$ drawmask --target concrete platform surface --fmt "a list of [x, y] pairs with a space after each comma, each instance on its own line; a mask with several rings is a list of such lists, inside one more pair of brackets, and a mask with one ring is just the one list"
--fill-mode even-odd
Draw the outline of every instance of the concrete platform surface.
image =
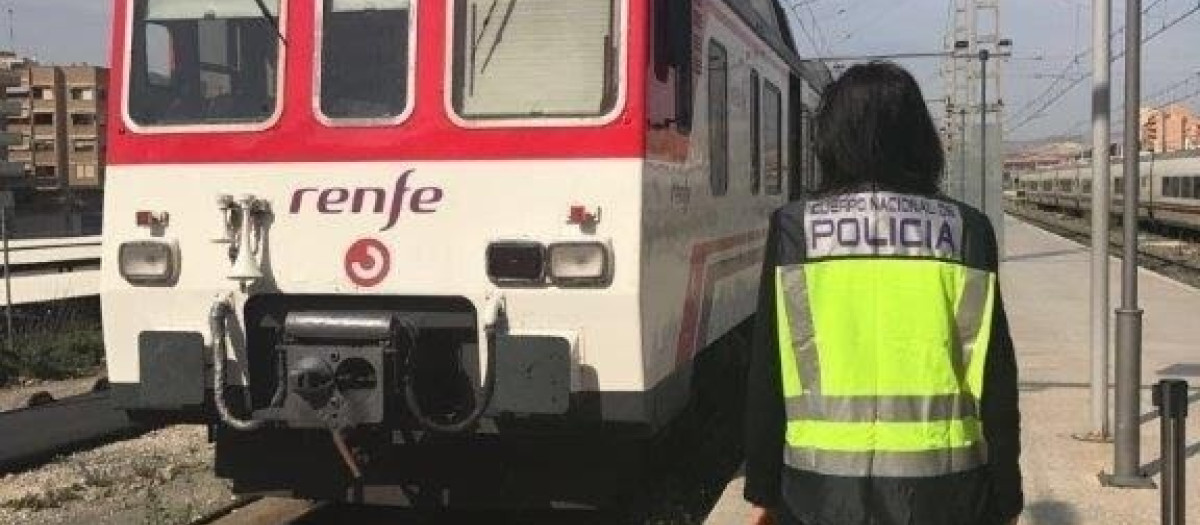
[[[1001, 271], [1002, 288], [1021, 371], [1022, 457], [1026, 506], [1021, 525], [1138, 525], [1159, 523], [1160, 491], [1105, 488], [1097, 482], [1097, 474], [1112, 467], [1113, 446], [1076, 441], [1071, 435], [1089, 430], [1090, 407], [1088, 383], [1090, 366], [1089, 335], [1089, 249], [1011, 218], [1006, 218], [1006, 249]], [[1193, 387], [1192, 408], [1188, 428], [1188, 523], [1200, 523], [1200, 392], [1200, 311], [1200, 291], [1147, 271], [1140, 271], [1141, 305], [1145, 309], [1143, 383], [1141, 440], [1141, 464], [1157, 483], [1160, 473], [1158, 420], [1147, 388], [1160, 379], [1170, 377], [1190, 380]], [[741, 497], [742, 479], [734, 479], [705, 523], [719, 525], [747, 523], [749, 509]], [[1119, 261], [1112, 260], [1111, 285], [1113, 305], [1119, 304]]]

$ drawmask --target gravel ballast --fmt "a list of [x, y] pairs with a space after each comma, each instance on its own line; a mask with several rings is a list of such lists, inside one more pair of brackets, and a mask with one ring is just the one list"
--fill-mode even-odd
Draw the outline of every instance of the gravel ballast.
[[227, 482], [212, 475], [213, 447], [206, 441], [206, 429], [202, 426], [175, 426], [152, 432], [139, 438], [115, 443], [60, 458], [38, 468], [0, 478], [0, 525], [37, 523], [46, 525], [83, 523], [99, 525], [185, 524], [231, 503], [234, 499]]

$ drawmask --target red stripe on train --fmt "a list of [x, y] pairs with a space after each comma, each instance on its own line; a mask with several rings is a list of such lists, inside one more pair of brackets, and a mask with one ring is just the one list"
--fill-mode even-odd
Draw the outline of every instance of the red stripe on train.
[[[683, 363], [694, 355], [701, 332], [707, 327], [708, 315], [701, 315], [701, 306], [706, 304], [711, 297], [713, 284], [720, 279], [706, 279], [708, 262], [712, 256], [745, 246], [765, 238], [767, 231], [763, 229], [743, 233], [702, 243], [695, 246], [691, 255], [689, 280], [677, 345], [677, 363]], [[754, 264], [754, 260], [750, 258], [749, 263], [737, 269], [742, 269]]]

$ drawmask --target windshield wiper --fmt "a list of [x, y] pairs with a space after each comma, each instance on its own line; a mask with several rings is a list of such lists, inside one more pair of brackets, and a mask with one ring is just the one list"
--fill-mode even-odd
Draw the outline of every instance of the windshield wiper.
[[260, 11], [262, 19], [269, 23], [269, 24], [278, 37], [280, 42], [286, 46], [287, 42], [282, 33], [278, 21], [271, 13], [264, 0], [254, 0]]

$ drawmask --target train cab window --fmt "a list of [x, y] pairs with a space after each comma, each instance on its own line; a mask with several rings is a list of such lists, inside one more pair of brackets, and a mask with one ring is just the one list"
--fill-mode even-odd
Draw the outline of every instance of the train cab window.
[[750, 171], [752, 194], [756, 195], [760, 193], [762, 182], [762, 107], [761, 100], [762, 82], [758, 71], [752, 69], [750, 77], [751, 123], [750, 135], [751, 139], [751, 167]]
[[323, 0], [320, 52], [320, 113], [330, 119], [395, 119], [403, 114], [408, 106], [412, 12], [411, 0]]
[[461, 118], [472, 120], [585, 118], [602, 116], [612, 111], [618, 98], [618, 50], [622, 48], [617, 30], [618, 0], [455, 0], [454, 5], [452, 96], [453, 111]]
[[134, 0], [133, 5], [133, 22], [129, 77], [128, 110], [131, 121], [142, 126], [249, 124], [267, 122], [278, 110], [280, 52], [283, 29], [279, 24], [280, 0], [249, 2], [242, 0]]
[[708, 52], [708, 92], [709, 110], [708, 115], [710, 174], [710, 187], [713, 196], [722, 196], [727, 194], [729, 162], [728, 148], [729, 144], [728, 93], [728, 54], [725, 48], [715, 40], [710, 40]]
[[782, 104], [781, 91], [769, 81], [764, 81], [763, 111], [764, 117], [763, 139], [765, 178], [765, 186], [767, 194], [776, 195], [781, 194], [783, 189], [782, 162], [783, 158], [782, 119]]

